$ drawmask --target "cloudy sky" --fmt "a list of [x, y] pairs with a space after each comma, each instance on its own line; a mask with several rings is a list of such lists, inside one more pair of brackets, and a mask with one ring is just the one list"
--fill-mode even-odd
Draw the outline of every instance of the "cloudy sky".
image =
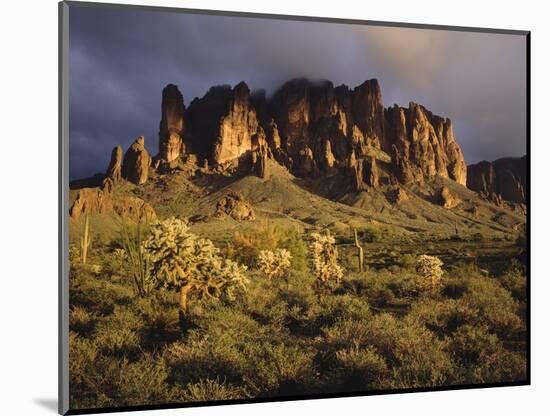
[[162, 87], [169, 83], [176, 83], [183, 93], [186, 107], [195, 96], [202, 96], [210, 86], [220, 84], [234, 85], [244, 79], [252, 90], [264, 87], [270, 94], [286, 80], [297, 77], [332, 80], [335, 85], [344, 84], [353, 87], [372, 77], [379, 79], [385, 107], [396, 104], [407, 106], [410, 100], [420, 103], [435, 113], [452, 119], [456, 139], [463, 149], [467, 163], [526, 154], [526, 96], [526, 41], [521, 35], [473, 33], [312, 22], [304, 22], [238, 17], [190, 15], [180, 13], [123, 9], [77, 7], [73, 4], [70, 8], [70, 176], [72, 180], [106, 170], [112, 147], [120, 143], [125, 150], [138, 135], [144, 135], [147, 148], [154, 155], [157, 151]]

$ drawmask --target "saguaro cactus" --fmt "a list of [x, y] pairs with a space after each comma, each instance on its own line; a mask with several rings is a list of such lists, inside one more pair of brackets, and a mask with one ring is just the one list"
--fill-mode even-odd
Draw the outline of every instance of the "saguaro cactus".
[[364, 268], [363, 257], [363, 249], [359, 242], [357, 230], [355, 228], [354, 230], [354, 237], [355, 245], [357, 249], [358, 262], [358, 266], [359, 272], [363, 272]]
[[81, 258], [82, 264], [86, 264], [87, 260], [88, 250], [91, 244], [91, 238], [89, 232], [89, 214], [86, 214], [85, 218], [84, 233], [84, 234], [81, 238], [81, 242], [80, 246], [81, 250]]

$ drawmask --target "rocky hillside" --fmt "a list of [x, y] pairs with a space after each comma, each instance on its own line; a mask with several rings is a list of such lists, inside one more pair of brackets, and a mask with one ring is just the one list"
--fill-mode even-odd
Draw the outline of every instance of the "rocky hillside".
[[[450, 224], [460, 221], [443, 212], [457, 209], [477, 222], [484, 205], [467, 192], [466, 185], [487, 200], [504, 206], [503, 200], [520, 204], [525, 202], [525, 159], [502, 159], [493, 163], [485, 162], [466, 168], [462, 152], [454, 137], [451, 120], [434, 114], [419, 104], [411, 102], [407, 108], [396, 106], [384, 108], [380, 86], [376, 80], [369, 80], [352, 89], [344, 85], [334, 87], [330, 81], [314, 82], [304, 79], [295, 79], [287, 82], [268, 99], [264, 91], [251, 92], [243, 81], [234, 87], [214, 86], [201, 98], [195, 98], [186, 108], [180, 89], [171, 83], [163, 89], [158, 139], [159, 154], [150, 156], [143, 136], [138, 137], [126, 152], [119, 146], [115, 147], [102, 184], [100, 177], [74, 182], [76, 188], [100, 186], [96, 193], [84, 189], [72, 191], [75, 205], [71, 210], [73, 219], [87, 212], [130, 212], [133, 216], [148, 215], [152, 208], [157, 209], [170, 195], [150, 198], [168, 183], [163, 177], [180, 174], [184, 178], [206, 177], [208, 184], [192, 179], [197, 194], [209, 193], [214, 189], [248, 175], [257, 176], [266, 183], [272, 174], [281, 178], [281, 169], [314, 194], [330, 200], [374, 212], [400, 211], [408, 218], [416, 217], [432, 223], [440, 221]], [[425, 206], [422, 212], [410, 211], [409, 205], [423, 206], [420, 200], [444, 209], [434, 217]], [[127, 194], [116, 190], [129, 189], [128, 185], [139, 185], [144, 192], [137, 191]], [[505, 226], [516, 226], [519, 220], [514, 217]], [[498, 215], [489, 208], [488, 217]], [[144, 197], [137, 201], [126, 196]], [[415, 203], [402, 203], [409, 199]]]
[[526, 156], [519, 158], [504, 158], [496, 160], [492, 162], [484, 161], [468, 166], [468, 174], [467, 187], [479, 193], [484, 197], [498, 205], [502, 205], [505, 201], [515, 203], [525, 204], [527, 199], [526, 193], [527, 173], [527, 161]]

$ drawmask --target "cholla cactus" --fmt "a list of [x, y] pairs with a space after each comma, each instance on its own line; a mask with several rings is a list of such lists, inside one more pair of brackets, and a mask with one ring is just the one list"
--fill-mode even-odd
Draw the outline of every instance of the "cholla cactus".
[[323, 235], [316, 233], [311, 234], [311, 240], [309, 246], [309, 254], [310, 266], [313, 272], [316, 276], [320, 284], [326, 287], [329, 286], [331, 281], [339, 282], [343, 275], [342, 269], [338, 264], [338, 255], [334, 237], [328, 231]]
[[273, 278], [282, 278], [286, 276], [291, 265], [291, 259], [292, 257], [289, 251], [285, 249], [276, 249], [275, 251], [267, 250], [260, 250], [257, 260], [259, 269], [271, 280]]
[[69, 259], [70, 263], [74, 263], [78, 261], [80, 258], [80, 252], [76, 245], [72, 244], [69, 247]]
[[443, 263], [438, 257], [426, 255], [420, 255], [417, 261], [416, 270], [418, 277], [417, 282], [418, 288], [422, 291], [431, 291], [436, 290], [440, 287], [443, 274], [443, 271], [441, 267]]
[[247, 269], [231, 260], [220, 258], [219, 251], [210, 240], [201, 238], [190, 232], [187, 222], [173, 217], [163, 221], [156, 222], [151, 225], [151, 233], [148, 239], [144, 241], [143, 246], [149, 258], [153, 278], [156, 286], [178, 290], [180, 295], [180, 320], [188, 313], [188, 299], [191, 294], [195, 294], [199, 299], [207, 299], [218, 298], [224, 294], [230, 298], [234, 297], [234, 291], [238, 288], [245, 290], [248, 281], [243, 272]]

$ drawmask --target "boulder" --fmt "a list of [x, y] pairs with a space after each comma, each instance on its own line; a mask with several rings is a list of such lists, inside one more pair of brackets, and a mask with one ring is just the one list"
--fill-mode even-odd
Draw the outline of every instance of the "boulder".
[[122, 170], [122, 176], [127, 180], [135, 184], [142, 184], [146, 182], [148, 178], [149, 168], [151, 164], [151, 158], [144, 145], [144, 136], [139, 136], [127, 151], [124, 156]]
[[255, 219], [255, 214], [252, 207], [239, 192], [232, 191], [219, 200], [216, 206], [216, 216], [219, 217], [226, 215], [238, 221], [249, 221]]
[[443, 186], [440, 190], [438, 194], [438, 199], [440, 204], [443, 208], [450, 209], [454, 208], [459, 205], [461, 201], [447, 186]]
[[119, 181], [122, 177], [122, 171], [123, 155], [122, 146], [118, 145], [112, 149], [111, 158], [106, 174], [107, 177], [112, 179], [113, 183]]

